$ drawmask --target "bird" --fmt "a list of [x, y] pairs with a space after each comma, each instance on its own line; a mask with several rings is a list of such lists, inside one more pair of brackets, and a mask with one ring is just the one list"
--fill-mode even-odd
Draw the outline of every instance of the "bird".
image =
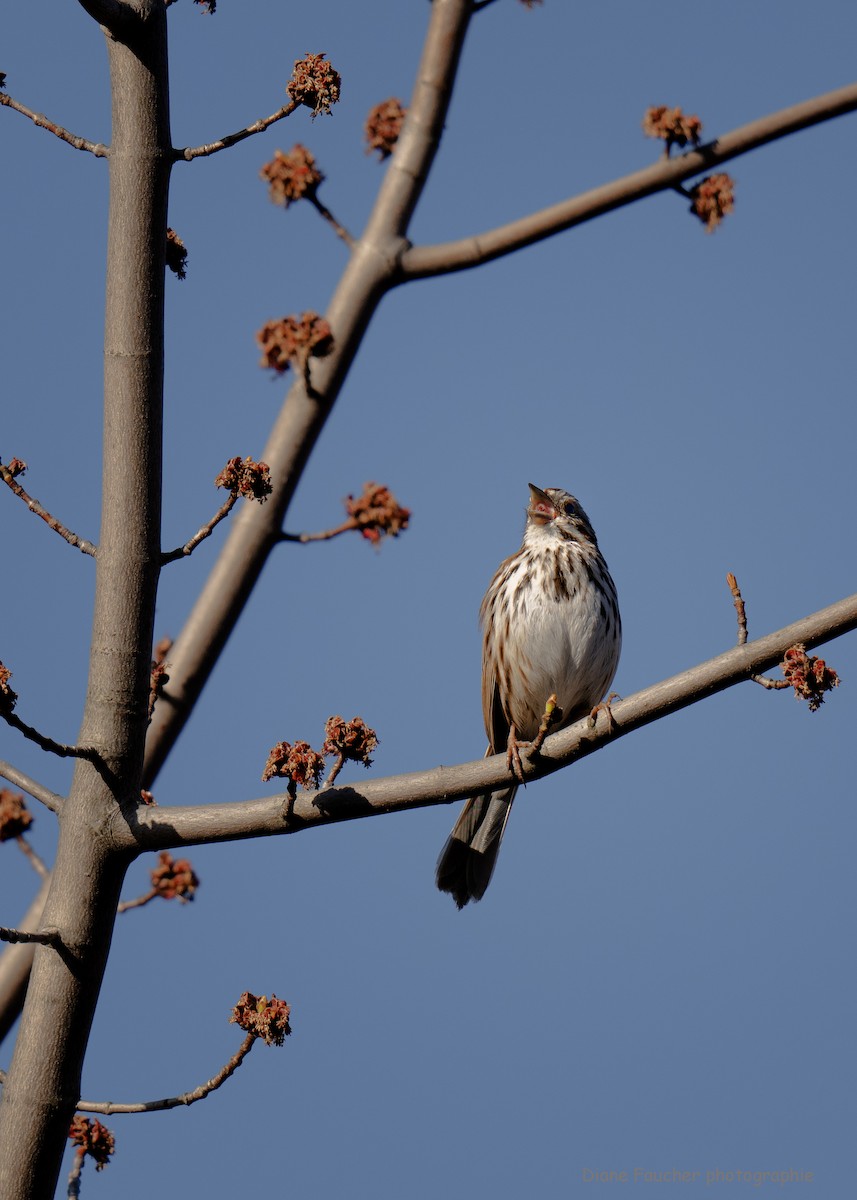
[[[521, 548], [499, 565], [479, 608], [482, 633], [482, 708], [488, 743], [486, 757], [506, 750], [510, 769], [522, 783], [521, 750], [531, 749], [552, 703], [558, 707], [553, 714], [555, 728], [566, 726], [589, 714], [600, 703], [613, 680], [621, 651], [621, 622], [616, 589], [590, 521], [578, 500], [564, 489], [531, 485]], [[482, 898], [490, 882], [518, 783], [468, 798], [437, 861], [436, 887], [452, 896], [458, 908]]]

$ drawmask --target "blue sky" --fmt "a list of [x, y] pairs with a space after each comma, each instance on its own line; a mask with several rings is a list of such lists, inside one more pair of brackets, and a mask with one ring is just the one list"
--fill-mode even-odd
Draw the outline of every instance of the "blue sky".
[[[788, 1188], [805, 1200], [849, 1194], [854, 1185], [853, 744], [857, 643], [852, 635], [823, 650], [844, 683], [819, 712], [748, 683], [635, 734], [520, 794], [486, 900], [460, 914], [433, 888], [433, 866], [456, 810], [439, 808], [190, 853], [203, 885], [193, 906], [156, 905], [120, 918], [84, 1078], [87, 1099], [146, 1100], [189, 1089], [213, 1075], [240, 1041], [227, 1015], [242, 991], [275, 992], [292, 1003], [294, 1035], [280, 1051], [257, 1049], [225, 1089], [185, 1112], [112, 1120], [119, 1152], [105, 1175], [84, 1179], [85, 1194], [146, 1198], [155, 1186], [225, 1198], [240, 1188], [326, 1197], [663, 1195], [665, 1184], [587, 1182], [587, 1171], [700, 1171], [680, 1195], [772, 1193], [776, 1183], [706, 1182], [706, 1172], [798, 1170], [813, 1177]], [[377, 478], [414, 511], [409, 532], [377, 553], [357, 539], [282, 548], [271, 560], [183, 738], [154, 787], [159, 804], [223, 801], [272, 793], [259, 779], [271, 743], [305, 737], [318, 744], [328, 714], [362, 715], [381, 736], [373, 776], [481, 757], [478, 605], [496, 564], [519, 545], [528, 481], [571, 489], [587, 507], [619, 590], [626, 639], [615, 686], [625, 696], [732, 646], [736, 628], [724, 573], [737, 573], [754, 637], [854, 591], [854, 116], [735, 160], [736, 212], [709, 237], [676, 194], [655, 197], [477, 271], [405, 286], [384, 300], [293, 503], [288, 528], [316, 529], [338, 522], [342, 497]], [[409, 95], [430, 6], [392, 1], [222, 4], [211, 18], [185, 0], [170, 9], [174, 142], [206, 142], [276, 109], [295, 58], [323, 49], [344, 77], [342, 105], [313, 123], [305, 111], [229, 152], [175, 168], [169, 217], [189, 248], [189, 279], [169, 282], [164, 545], [183, 542], [220, 504], [210, 481], [229, 456], [259, 454], [285, 388], [258, 368], [254, 332], [269, 318], [326, 306], [346, 251], [308, 206], [274, 209], [257, 172], [277, 147], [308, 144], [327, 176], [321, 199], [359, 233], [384, 169], [363, 152], [361, 124], [374, 102]], [[440, 154], [410, 232], [415, 242], [441, 241], [488, 228], [650, 163], [660, 151], [639, 129], [648, 104], [677, 104], [702, 116], [707, 138], [852, 79], [857, 9], [832, 0], [683, 3], [524, 6], [500, 0], [473, 21]], [[27, 460], [27, 488], [80, 535], [97, 538], [106, 166], [3, 110], [3, 457]], [[84, 695], [93, 563], [67, 548], [10, 495], [0, 498], [6, 566], [0, 656], [13, 670], [21, 715], [61, 740], [74, 740]], [[84, 136], [109, 142], [106, 58], [98, 27], [74, 4], [51, 1], [0, 12], [1, 63], [10, 95]], [[164, 571], [156, 633], [176, 635], [217, 553], [218, 533], [191, 558]], [[5, 846], [0, 873], [0, 923], [14, 925], [36, 886], [22, 855]], [[60, 791], [70, 770], [0, 729], [0, 754]], [[32, 843], [49, 858], [53, 818], [37, 810]], [[145, 891], [150, 862], [132, 867], [125, 894]]]

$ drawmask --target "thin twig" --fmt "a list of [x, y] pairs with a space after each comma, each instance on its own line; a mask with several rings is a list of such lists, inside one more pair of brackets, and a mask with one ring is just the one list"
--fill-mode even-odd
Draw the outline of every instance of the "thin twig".
[[[733, 598], [733, 602], [736, 610], [738, 626], [738, 646], [745, 645], [748, 639], [748, 628], [745, 604], [735, 575], [730, 572], [725, 577]], [[772, 690], [780, 690], [791, 686], [787, 680], [779, 680], [758, 674], [754, 674], [749, 677], [759, 685]]]
[[532, 741], [527, 752], [531, 754], [538, 754], [552, 726], [559, 722], [562, 717], [562, 709], [558, 706], [556, 694], [552, 694], [547, 701], [536, 737]]
[[160, 894], [157, 889], [152, 889], [151, 891], [141, 896], [131, 900], [125, 901], [121, 901], [117, 906], [117, 913], [123, 913], [128, 910], [140, 907], [148, 903]]
[[284, 531], [280, 534], [280, 541], [303, 543], [328, 540], [346, 532], [352, 531], [359, 528], [359, 523], [354, 518], [350, 518], [340, 526], [328, 530], [312, 533], [291, 534]]
[[197, 533], [184, 545], [173, 550], [162, 554], [162, 564], [166, 564], [190, 555], [197, 546], [212, 533], [214, 529], [229, 513], [234, 506], [238, 498], [238, 492], [233, 492], [207, 523], [201, 527]]
[[23, 835], [19, 835], [16, 840], [19, 848], [28, 859], [33, 868], [42, 879], [46, 879], [49, 875], [49, 871], [48, 867], [32, 847]]
[[335, 232], [346, 244], [352, 250], [356, 243], [354, 238], [347, 229], [338, 222], [331, 212], [319, 199], [315, 192], [310, 192], [306, 197], [319, 213], [331, 226]]
[[32, 498], [20, 484], [6, 465], [0, 463], [0, 477], [15, 494], [26, 504], [30, 511], [41, 518], [57, 533], [71, 545], [79, 549], [84, 553], [91, 556], [95, 556], [98, 548], [92, 543], [79, 537], [64, 526], [43, 507], [38, 500]]
[[76, 1106], [76, 1111], [108, 1115], [155, 1112], [188, 1105], [205, 1098], [225, 1082], [241, 1064], [257, 1039], [256, 1034], [248, 1033], [238, 1050], [233, 1056], [215, 1076], [192, 1091], [173, 1097], [154, 1101], [135, 1103], [94, 1102], [80, 1101]]
[[48, 789], [8, 762], [0, 760], [0, 775], [15, 786], [26, 792], [50, 810], [56, 813], [60, 811], [64, 802], [64, 798]]
[[81, 1150], [77, 1150], [74, 1156], [72, 1167], [69, 1174], [67, 1182], [67, 1200], [77, 1200], [80, 1194], [80, 1178], [85, 1157]]
[[61, 946], [61, 940], [59, 930], [54, 928], [42, 930], [37, 932], [29, 932], [0, 926], [0, 941], [5, 941], [11, 944], [20, 943], [31, 943], [52, 946]]
[[346, 760], [344, 754], [340, 753], [330, 772], [322, 790], [330, 788], [341, 771]]
[[76, 149], [89, 152], [98, 157], [108, 157], [110, 148], [100, 143], [94, 143], [82, 137], [73, 134], [62, 127], [52, 122], [42, 114], [34, 112], [5, 93], [0, 93], [0, 103], [28, 118], [37, 126], [45, 129]]
[[290, 115], [299, 105], [298, 101], [293, 100], [268, 117], [257, 121], [248, 127], [225, 136], [217, 141], [192, 148], [177, 149], [173, 151], [175, 161], [189, 161], [202, 156], [207, 156], [229, 147], [251, 136], [264, 131], [273, 124]]
[[23, 721], [13, 712], [0, 710], [0, 715], [8, 724], [17, 729], [27, 738], [35, 743], [45, 750], [55, 754], [60, 757], [70, 757], [83, 758], [94, 762], [98, 760], [98, 752], [92, 747], [80, 747], [75, 745], [59, 743], [30, 726]]

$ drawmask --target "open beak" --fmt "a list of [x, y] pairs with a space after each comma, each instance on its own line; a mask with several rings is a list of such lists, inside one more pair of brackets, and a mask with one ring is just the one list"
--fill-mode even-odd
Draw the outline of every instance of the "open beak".
[[554, 519], [558, 514], [557, 510], [550, 498], [543, 490], [530, 483], [530, 503], [527, 510], [529, 519], [540, 525], [544, 525]]

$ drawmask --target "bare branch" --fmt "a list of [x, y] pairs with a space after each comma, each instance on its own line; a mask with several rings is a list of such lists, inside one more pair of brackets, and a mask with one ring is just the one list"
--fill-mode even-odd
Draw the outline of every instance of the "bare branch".
[[[126, 831], [128, 849], [153, 849], [232, 840], [254, 836], [293, 833], [306, 828], [386, 813], [442, 804], [510, 784], [514, 779], [503, 753], [454, 767], [444, 767], [371, 781], [361, 788], [353, 786], [298, 793], [284, 820], [285, 795], [232, 803], [193, 807], [148, 808], [137, 814], [137, 827]], [[799, 642], [810, 648], [857, 629], [857, 593], [770, 634], [726, 652], [609, 706], [612, 719], [593, 729], [589, 716], [545, 740], [538, 757], [522, 762], [524, 780], [532, 782], [600, 749], [606, 743], [748, 679], [781, 661], [785, 650]]]
[[330, 224], [334, 231], [346, 244], [351, 250], [355, 245], [355, 238], [336, 219], [331, 212], [319, 199], [316, 193], [307, 194], [306, 198], [315, 208], [322, 217]]
[[[34, 945], [19, 944], [6, 948], [0, 958], [0, 1040], [4, 1039], [17, 1018], [25, 995], [35, 950]], [[50, 882], [50, 878], [43, 880], [27, 911], [16, 925], [19, 930], [34, 931], [39, 929]]]
[[[738, 645], [745, 645], [748, 639], [748, 628], [745, 603], [734, 574], [729, 572], [726, 577], [727, 584], [733, 597], [733, 601], [736, 611], [738, 627]], [[764, 675], [754, 674], [750, 678], [758, 684], [770, 690], [781, 690], [790, 686], [788, 680], [782, 680], [772, 679]]]
[[329, 540], [346, 532], [350, 532], [359, 528], [358, 522], [351, 517], [342, 524], [332, 529], [311, 533], [292, 534], [284, 531], [280, 534], [280, 540], [304, 544], [315, 541]]
[[16, 840], [18, 846], [42, 880], [47, 879], [50, 873], [48, 867], [41, 858], [35, 851], [23, 835], [19, 835]]
[[402, 255], [400, 266], [402, 279], [407, 280], [447, 273], [480, 265], [661, 191], [675, 188], [685, 180], [711, 168], [792, 133], [857, 109], [857, 84], [851, 84], [748, 123], [699, 148], [675, 158], [662, 159], [651, 166], [502, 226], [457, 241], [427, 246], [414, 246]]
[[0, 941], [5, 941], [12, 944], [21, 943], [40, 944], [50, 946], [61, 946], [61, 938], [58, 930], [54, 928], [33, 932], [24, 931], [0, 926]]
[[45, 129], [76, 149], [89, 152], [98, 157], [108, 157], [110, 148], [100, 143], [94, 143], [82, 137], [73, 134], [64, 128], [52, 122], [44, 115], [33, 111], [7, 94], [0, 92], [0, 103], [28, 118], [37, 126]]
[[50, 810], [56, 813], [59, 812], [64, 802], [64, 798], [48, 789], [8, 762], [0, 760], [0, 775], [15, 786], [26, 792]]
[[196, 158], [210, 155], [229, 147], [251, 136], [264, 131], [273, 124], [290, 115], [299, 107], [299, 101], [292, 100], [273, 114], [231, 134], [225, 136], [217, 141], [192, 148], [177, 149], [173, 152], [175, 160], [191, 161]]
[[151, 889], [150, 891], [142, 895], [131, 900], [120, 902], [117, 906], [117, 913], [123, 913], [132, 909], [144, 906], [159, 895], [158, 889]]
[[186, 544], [162, 555], [162, 561], [164, 565], [190, 555], [197, 546], [212, 533], [214, 529], [229, 513], [234, 506], [238, 498], [238, 492], [233, 492], [210, 520], [204, 525], [199, 530]]
[[59, 743], [30, 726], [20, 719], [16, 713], [0, 708], [0, 715], [8, 724], [17, 729], [29, 740], [33, 741], [43, 749], [60, 757], [75, 757], [94, 762], [98, 760], [99, 756], [95, 748]]
[[133, 1103], [93, 1102], [81, 1101], [76, 1105], [76, 1111], [112, 1115], [163, 1111], [181, 1106], [187, 1106], [206, 1097], [225, 1082], [243, 1062], [258, 1037], [253, 1033], [248, 1033], [238, 1050], [215, 1076], [192, 1091], [173, 1097], [154, 1101]]
[[[79, 549], [84, 553], [94, 557], [98, 551], [93, 543], [79, 537], [64, 526], [43, 507], [38, 500], [32, 498], [18, 482], [14, 471], [9, 469], [11, 465], [0, 463], [0, 477], [3, 481], [27, 506], [33, 513], [42, 519], [57, 533], [71, 545]], [[25, 468], [25, 464], [20, 464], [21, 472]]]

